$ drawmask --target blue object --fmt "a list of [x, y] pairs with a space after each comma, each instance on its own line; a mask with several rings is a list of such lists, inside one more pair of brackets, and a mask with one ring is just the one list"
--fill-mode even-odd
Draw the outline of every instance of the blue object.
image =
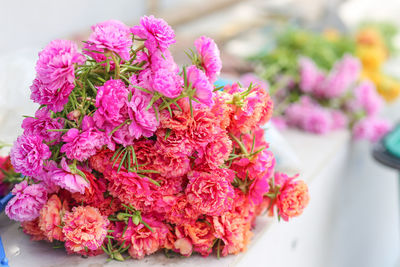
[[[1, 237], [0, 235], [0, 267], [9, 267], [8, 260], [6, 257], [5, 251], [4, 248]], [[11, 192], [1, 199], [0, 200], [0, 212], [1, 214], [4, 210], [7, 204], [14, 196]]]
[[0, 200], [0, 213], [3, 212], [9, 200], [10, 201], [13, 197], [13, 196], [11, 192], [9, 193], [1, 199]]
[[6, 257], [1, 237], [0, 238], [0, 267], [9, 267], [8, 260]]

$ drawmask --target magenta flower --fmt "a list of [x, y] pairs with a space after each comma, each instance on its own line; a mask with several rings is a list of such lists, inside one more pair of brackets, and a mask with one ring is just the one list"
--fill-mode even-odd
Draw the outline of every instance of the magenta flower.
[[354, 89], [354, 94], [356, 99], [354, 104], [365, 111], [368, 116], [375, 116], [379, 112], [382, 107], [384, 103], [383, 99], [382, 98], [376, 91], [375, 87], [373, 83], [369, 81], [364, 81], [358, 86]]
[[175, 38], [175, 34], [172, 28], [162, 19], [155, 18], [154, 16], [143, 16], [140, 21], [140, 25], [131, 28], [131, 32], [139, 37], [139, 38], [146, 39], [145, 44], [146, 48], [152, 53], [159, 49], [165, 51], [172, 44], [176, 42]]
[[267, 174], [262, 176], [257, 176], [252, 182], [249, 188], [249, 192], [248, 193], [250, 202], [254, 205], [258, 205], [262, 203], [264, 195], [269, 192], [269, 179], [270, 175]]
[[[123, 60], [128, 61], [130, 58], [130, 49], [132, 45], [132, 38], [129, 27], [119, 21], [115, 20], [110, 20], [103, 22], [99, 23], [91, 27], [93, 31], [84, 47], [86, 49], [96, 51], [103, 53], [110, 51], [115, 53], [119, 55]], [[89, 55], [97, 61], [103, 61], [107, 58], [104, 54], [96, 53], [96, 52], [86, 51], [85, 53]]]
[[108, 137], [104, 132], [100, 131], [94, 126], [94, 122], [92, 117], [85, 116], [82, 122], [82, 132], [75, 128], [70, 129], [67, 133], [63, 135], [62, 140], [65, 144], [61, 148], [60, 152], [65, 153], [69, 159], [75, 159], [81, 161], [83, 161], [96, 154], [103, 146], [108, 145], [110, 149], [114, 150], [114, 145], [110, 141]]
[[31, 221], [35, 219], [40, 215], [40, 211], [45, 204], [47, 200], [47, 190], [42, 184], [38, 184], [28, 185], [27, 181], [23, 181], [20, 183], [15, 185], [12, 191], [13, 196], [15, 197], [10, 200], [5, 209], [6, 214], [10, 219], [22, 222], [27, 221]]
[[218, 169], [208, 172], [204, 172], [194, 171], [188, 174], [189, 182], [185, 191], [187, 196], [188, 202], [192, 205], [193, 209], [198, 211], [199, 213], [214, 216], [218, 216], [231, 209], [234, 196], [234, 191], [231, 183], [234, 177], [234, 173], [232, 170], [224, 169]]
[[300, 88], [304, 93], [308, 93], [313, 91], [324, 78], [324, 74], [320, 71], [314, 62], [309, 58], [305, 57], [301, 57], [298, 62], [300, 70]]
[[73, 173], [67, 163], [66, 159], [63, 157], [61, 160], [61, 168], [58, 168], [56, 163], [53, 161], [49, 163], [48, 172], [51, 182], [73, 193], [78, 192], [81, 194], [85, 194], [85, 188], [87, 188], [91, 185], [81, 176]]
[[214, 89], [212, 85], [203, 71], [199, 70], [196, 66], [192, 65], [187, 68], [187, 76], [188, 82], [195, 90], [194, 98], [196, 98], [200, 103], [209, 107], [211, 107], [214, 105], [213, 96], [213, 89]]
[[121, 110], [125, 105], [128, 98], [129, 90], [121, 80], [112, 80], [112, 79], [105, 82], [103, 86], [98, 87], [98, 90], [96, 98], [96, 105], [97, 109], [93, 117], [98, 127], [111, 128], [111, 130], [120, 124], [124, 121], [123, 115]]
[[368, 140], [372, 142], [376, 142], [378, 141], [392, 128], [390, 123], [388, 121], [374, 117], [366, 117], [355, 124], [353, 128], [353, 135], [355, 139], [363, 139]]
[[146, 93], [139, 90], [135, 90], [132, 97], [130, 102], [127, 102], [128, 111], [130, 122], [129, 127], [128, 125], [130, 135], [134, 138], [137, 139], [143, 136], [147, 137], [151, 137], [156, 130], [159, 125], [159, 121], [158, 121], [153, 107], [147, 108], [148, 104], [150, 103], [151, 97], [150, 95]]
[[37, 78], [36, 78], [30, 88], [31, 90], [31, 99], [36, 103], [42, 105], [46, 105], [51, 111], [58, 112], [63, 110], [64, 105], [68, 102], [68, 98], [74, 87], [73, 83], [67, 82], [63, 84], [59, 88], [53, 87], [49, 84], [46, 84]]
[[201, 36], [201, 37], [197, 39], [194, 43], [200, 57], [201, 66], [203, 67], [206, 74], [208, 78], [210, 83], [214, 83], [217, 79], [217, 77], [220, 73], [222, 66], [222, 62], [220, 58], [220, 52], [214, 40], [210, 38], [205, 36]]
[[34, 176], [38, 175], [42, 172], [43, 168], [43, 161], [50, 158], [51, 153], [47, 145], [42, 143], [43, 139], [39, 136], [35, 135], [20, 135], [14, 143], [10, 153], [11, 162], [14, 167], [15, 171], [27, 176]]
[[321, 84], [315, 88], [314, 93], [316, 96], [329, 99], [338, 97], [342, 95], [359, 77], [361, 69], [361, 64], [358, 59], [350, 55], [345, 55], [341, 60], [336, 63], [334, 67], [329, 74]]
[[65, 83], [73, 84], [75, 78], [74, 69], [74, 63], [83, 64], [86, 58], [82, 54], [78, 53], [77, 45], [71, 41], [67, 40], [54, 40], [47, 45], [39, 54], [39, 58], [36, 66], [37, 78], [49, 88], [54, 89], [55, 93], [58, 89], [63, 87]]
[[181, 93], [183, 89], [182, 85], [182, 81], [181, 77], [173, 73], [172, 73], [167, 69], [159, 69], [154, 72], [152, 79], [152, 88], [153, 90], [158, 92], [169, 98], [174, 98], [178, 97]]
[[62, 118], [51, 118], [51, 112], [44, 108], [42, 109], [38, 109], [35, 114], [34, 118], [29, 117], [24, 119], [22, 123], [22, 127], [25, 135], [35, 135], [40, 137], [46, 142], [54, 141], [53, 145], [54, 144], [60, 142], [62, 133], [60, 132], [53, 132], [47, 130], [56, 129], [63, 129], [63, 122], [64, 122]]

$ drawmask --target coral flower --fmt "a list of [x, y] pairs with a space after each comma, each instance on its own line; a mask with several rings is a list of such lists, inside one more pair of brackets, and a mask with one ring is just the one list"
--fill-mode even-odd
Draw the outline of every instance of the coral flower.
[[234, 196], [234, 192], [231, 183], [233, 180], [234, 175], [233, 171], [225, 169], [216, 169], [209, 173], [194, 171], [188, 174], [189, 183], [185, 191], [187, 196], [188, 201], [192, 206], [196, 210], [200, 213], [210, 215], [219, 215], [231, 209]]
[[66, 211], [67, 209], [67, 204], [65, 201], [62, 205], [61, 201], [57, 195], [52, 195], [42, 209], [41, 208], [39, 219], [39, 227], [50, 242], [53, 242], [53, 240], [58, 240], [63, 241], [64, 238], [61, 227], [62, 223], [61, 219]]
[[65, 244], [66, 248], [74, 252], [79, 252], [87, 250], [97, 250], [102, 245], [107, 233], [107, 228], [110, 223], [106, 217], [101, 215], [98, 209], [90, 206], [78, 206], [73, 208], [71, 212], [66, 212], [63, 218], [64, 226], [62, 231], [65, 236]]
[[285, 185], [281, 189], [281, 191], [277, 199], [278, 214], [286, 221], [293, 217], [301, 215], [305, 207], [308, 205], [309, 199], [308, 189], [306, 184], [302, 180], [296, 181], [290, 180], [290, 181], [285, 183]]
[[38, 217], [37, 219], [30, 221], [25, 221], [21, 223], [21, 226], [24, 233], [31, 236], [31, 240], [34, 241], [48, 240], [45, 234], [40, 228], [38, 224], [39, 224], [39, 222]]

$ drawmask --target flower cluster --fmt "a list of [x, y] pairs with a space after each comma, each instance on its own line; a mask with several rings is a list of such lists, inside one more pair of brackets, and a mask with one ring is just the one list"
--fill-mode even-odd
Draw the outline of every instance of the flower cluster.
[[223, 256], [244, 251], [252, 235], [251, 230], [256, 217], [267, 209], [286, 220], [301, 214], [309, 199], [306, 183], [275, 172], [275, 159], [266, 142], [261, 126], [272, 117], [273, 103], [262, 84], [250, 84], [246, 89], [236, 84], [217, 89], [213, 84], [221, 70], [219, 51], [213, 40], [204, 36], [195, 41], [196, 52], [192, 56], [192, 65], [179, 68], [167, 48], [175, 42], [173, 29], [164, 21], [150, 16], [141, 18], [140, 25], [130, 28], [119, 21], [106, 21], [92, 27], [93, 32], [83, 46], [83, 52], [78, 51], [74, 43], [67, 41], [52, 41], [39, 55], [36, 78], [31, 88], [33, 100], [41, 105], [35, 116], [26, 118], [22, 125], [24, 132], [15, 142], [11, 152], [11, 161], [17, 171], [23, 175], [25, 181], [16, 185], [12, 192], [15, 196], [7, 206], [6, 213], [12, 219], [22, 222], [23, 231], [36, 240], [56, 241], [64, 245], [67, 252], [90, 256], [106, 253], [112, 259], [123, 261], [127, 252], [133, 258], [140, 259], [161, 249], [187, 256], [195, 252], [207, 257], [213, 252]]
[[278, 114], [273, 120], [277, 126], [282, 128], [287, 126], [296, 127], [309, 132], [320, 134], [328, 133], [333, 130], [349, 127], [353, 130], [353, 136], [357, 139], [366, 139], [376, 143], [386, 132], [390, 130], [390, 124], [386, 121], [377, 117], [383, 105], [383, 100], [378, 94], [373, 83], [367, 80], [360, 80], [361, 64], [357, 59], [349, 55], [345, 55], [342, 59], [337, 62], [329, 73], [326, 73], [317, 67], [315, 63], [309, 58], [303, 57], [299, 59], [299, 83], [287, 88], [279, 90], [276, 95], [278, 106]]

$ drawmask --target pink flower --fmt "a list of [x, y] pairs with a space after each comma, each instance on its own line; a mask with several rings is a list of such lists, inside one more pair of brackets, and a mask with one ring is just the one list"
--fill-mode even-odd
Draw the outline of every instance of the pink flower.
[[153, 163], [153, 166], [155, 170], [159, 171], [162, 176], [169, 178], [182, 176], [188, 173], [190, 169], [190, 160], [186, 154], [180, 153], [172, 153], [168, 151], [158, 151], [157, 155]]
[[92, 117], [85, 116], [82, 122], [82, 132], [75, 128], [70, 129], [64, 136], [63, 134], [62, 141], [66, 143], [61, 147], [60, 152], [66, 153], [66, 156], [70, 159], [75, 159], [81, 161], [83, 161], [96, 154], [103, 146], [108, 145], [112, 149], [114, 149], [113, 144], [109, 140], [108, 136], [103, 132], [94, 127], [94, 123]]
[[362, 109], [366, 112], [367, 116], [375, 116], [379, 112], [382, 107], [384, 103], [383, 99], [382, 98], [376, 91], [375, 87], [373, 83], [369, 81], [364, 81], [358, 86], [354, 89], [355, 101], [355, 103], [351, 103], [357, 107], [357, 106]]
[[195, 171], [188, 174], [189, 182], [185, 191], [187, 196], [188, 202], [192, 205], [195, 210], [202, 214], [213, 215], [217, 216], [231, 209], [234, 196], [234, 192], [231, 183], [234, 177], [234, 172], [227, 169], [216, 169], [208, 173]]
[[[109, 20], [97, 24], [91, 27], [93, 31], [84, 47], [86, 49], [103, 53], [110, 51], [115, 53], [124, 60], [127, 61], [130, 59], [130, 49], [132, 45], [132, 38], [129, 27], [119, 21], [115, 20]], [[84, 52], [89, 55], [97, 61], [99, 62], [105, 60], [106, 60], [106, 55], [98, 53], [89, 51]]]
[[107, 228], [110, 222], [108, 221], [107, 217], [101, 215], [98, 209], [90, 206], [77, 206], [72, 209], [72, 212], [66, 212], [63, 218], [64, 226], [62, 230], [66, 240], [65, 244], [66, 248], [74, 252], [78, 252], [85, 251], [85, 249], [96, 250], [102, 245], [107, 233]]
[[221, 132], [217, 134], [212, 142], [208, 143], [202, 152], [201, 158], [197, 159], [196, 164], [200, 164], [202, 163], [206, 164], [209, 168], [214, 169], [219, 167], [224, 164], [224, 162], [228, 159], [230, 154], [232, 150], [232, 141], [226, 133], [221, 131]]
[[364, 139], [368, 140], [372, 142], [376, 142], [380, 140], [392, 127], [390, 123], [388, 121], [371, 116], [372, 117], [368, 117], [364, 118], [356, 123], [353, 128], [353, 135], [355, 139]]
[[220, 73], [222, 66], [222, 62], [220, 58], [220, 52], [218, 48], [213, 39], [204, 36], [199, 37], [194, 43], [200, 57], [200, 63], [206, 74], [208, 78], [210, 83], [214, 83], [217, 79], [217, 77]]
[[140, 38], [146, 39], [145, 44], [146, 48], [152, 53], [159, 49], [163, 51], [167, 50], [170, 45], [176, 42], [174, 32], [172, 28], [162, 19], [155, 18], [154, 16], [143, 16], [140, 21], [140, 25], [132, 27], [131, 30], [132, 33]]
[[293, 217], [301, 215], [303, 211], [308, 204], [309, 200], [308, 188], [306, 184], [301, 180], [297, 181], [293, 181], [293, 179], [289, 179], [283, 186], [280, 190], [280, 194], [278, 195], [277, 200], [278, 214], [286, 221]]
[[67, 82], [63, 84], [58, 88], [56, 87], [52, 88], [50, 84], [46, 84], [37, 78], [36, 78], [30, 88], [31, 90], [31, 99], [36, 103], [42, 105], [46, 105], [51, 111], [58, 112], [63, 110], [64, 105], [68, 102], [68, 98], [71, 92], [74, 88], [73, 83]]
[[63, 241], [64, 237], [62, 231], [60, 227], [62, 224], [62, 214], [66, 211], [67, 207], [67, 203], [65, 201], [62, 206], [62, 204], [58, 196], [54, 194], [49, 198], [47, 202], [44, 206], [40, 211], [39, 222], [39, 226], [43, 233], [51, 243], [54, 239], [57, 240]]
[[300, 88], [304, 93], [308, 93], [313, 92], [314, 89], [321, 83], [324, 78], [324, 74], [320, 71], [316, 65], [310, 58], [304, 57], [300, 57], [299, 61], [300, 75]]
[[106, 81], [103, 86], [99, 86], [98, 89], [96, 99], [96, 105], [97, 109], [93, 117], [98, 127], [107, 128], [110, 132], [117, 126], [123, 122], [124, 120], [122, 109], [125, 105], [128, 98], [129, 90], [125, 85], [123, 81], [110, 79], [111, 80]]
[[124, 231], [126, 224], [123, 222], [117, 222], [115, 226], [115, 230], [114, 234], [115, 238], [121, 242], [125, 241], [125, 246], [131, 245], [128, 250], [130, 256], [136, 259], [141, 259], [145, 257], [143, 256], [149, 255], [155, 252], [162, 247], [166, 241], [168, 230], [167, 226], [162, 223], [157, 221], [151, 216], [142, 216], [142, 220], [144, 221], [151, 227], [152, 231], [146, 227], [141, 223], [137, 225], [133, 224], [132, 220], [130, 219], [127, 226], [126, 231]]
[[314, 93], [316, 96], [329, 99], [338, 97], [342, 95], [359, 77], [361, 69], [361, 64], [358, 59], [350, 55], [345, 55], [341, 60], [337, 62], [329, 74], [321, 84], [315, 88]]
[[268, 174], [266, 174], [262, 176], [257, 176], [252, 182], [249, 188], [248, 195], [249, 193], [249, 198], [250, 202], [254, 205], [258, 205], [262, 203], [264, 195], [264, 194], [268, 193], [269, 189], [269, 178], [272, 177]]
[[42, 138], [36, 135], [20, 135], [14, 143], [10, 153], [11, 162], [16, 172], [20, 172], [24, 175], [31, 176], [37, 176], [42, 172], [43, 168], [43, 161], [51, 157], [51, 153], [47, 145], [42, 143]]
[[30, 221], [36, 219], [39, 215], [40, 211], [46, 202], [47, 200], [47, 190], [42, 184], [38, 184], [28, 185], [27, 180], [15, 185], [12, 191], [12, 193], [14, 196], [8, 203], [5, 209], [6, 214], [10, 219], [22, 222], [25, 221]]
[[75, 173], [73, 173], [67, 163], [66, 159], [63, 157], [61, 160], [61, 168], [58, 168], [56, 162], [49, 162], [49, 176], [52, 182], [61, 187], [73, 193], [78, 192], [84, 195], [85, 189], [89, 187], [89, 183], [81, 176]]
[[61, 137], [62, 133], [60, 132], [53, 132], [47, 130], [58, 129], [63, 129], [63, 122], [64, 122], [62, 118], [54, 118], [56, 119], [51, 118], [51, 112], [44, 108], [42, 109], [38, 109], [35, 114], [35, 118], [29, 117], [25, 118], [22, 123], [22, 127], [25, 135], [35, 135], [40, 137], [46, 142], [52, 141], [52, 144], [55, 144], [61, 141]]
[[348, 122], [347, 116], [342, 112], [338, 110], [331, 110], [332, 125], [332, 129], [340, 129], [347, 128]]
[[214, 103], [213, 98], [213, 91], [214, 87], [213, 86], [209, 81], [205, 73], [197, 68], [196, 66], [192, 65], [187, 68], [187, 78], [188, 84], [191, 84], [192, 88], [195, 89], [194, 98], [196, 99], [202, 104], [211, 108]]
[[182, 85], [182, 81], [181, 77], [175, 74], [170, 72], [166, 69], [157, 69], [159, 70], [155, 70], [152, 78], [152, 82], [151, 85], [153, 90], [158, 92], [169, 98], [173, 98], [178, 97], [181, 93], [183, 89]]
[[[39, 54], [39, 58], [36, 65], [37, 79], [39, 80], [49, 88], [53, 90], [54, 94], [58, 93], [58, 90], [63, 87], [66, 83], [73, 85], [75, 77], [74, 70], [74, 63], [83, 64], [86, 58], [82, 54], [78, 53], [77, 45], [71, 41], [67, 40], [54, 40], [47, 45]], [[44, 102], [39, 104], [45, 104]]]
[[218, 127], [217, 120], [212, 112], [209, 111], [209, 109], [202, 109], [194, 111], [193, 115], [193, 119], [189, 125], [187, 133], [189, 139], [195, 148], [204, 146], [213, 141], [216, 135], [220, 132], [220, 128]]
[[33, 241], [48, 240], [44, 233], [40, 228], [38, 225], [38, 217], [37, 219], [30, 221], [25, 221], [21, 223], [21, 226], [24, 233], [31, 236], [31, 240]]

